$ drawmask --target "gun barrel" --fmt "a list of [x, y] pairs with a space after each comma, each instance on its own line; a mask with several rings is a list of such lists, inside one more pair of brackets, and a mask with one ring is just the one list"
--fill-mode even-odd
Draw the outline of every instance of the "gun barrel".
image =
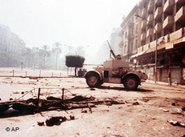
[[114, 58], [116, 58], [116, 57], [107, 39], [108, 46], [109, 44], [110, 51]]

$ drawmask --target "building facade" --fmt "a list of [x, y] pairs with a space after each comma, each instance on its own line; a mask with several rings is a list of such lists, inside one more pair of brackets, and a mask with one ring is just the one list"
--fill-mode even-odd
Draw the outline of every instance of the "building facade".
[[23, 51], [25, 48], [25, 44], [23, 40], [18, 37], [19, 36], [12, 32], [11, 31], [11, 30], [7, 27], [3, 25], [0, 25], [0, 58], [1, 62], [0, 63], [0, 67], [11, 67], [20, 66], [20, 65], [22, 61], [22, 57]]
[[[122, 39], [121, 38], [119, 34], [121, 29], [122, 28], [114, 28], [112, 33], [111, 34], [109, 40], [109, 44], [110, 42], [111, 47], [115, 53], [116, 54], [122, 54], [122, 50], [120, 49], [122, 49], [119, 44]], [[110, 50], [109, 48], [108, 52]], [[107, 46], [108, 48], [108, 45]]]
[[124, 19], [121, 25], [122, 29], [121, 33], [122, 39], [122, 44], [121, 42], [123, 52], [122, 56], [131, 62], [135, 63], [137, 69], [141, 69], [147, 73], [149, 77], [149, 79], [158, 81], [167, 82], [172, 81], [170, 82], [176, 83], [185, 84], [185, 0], [141, 0], [132, 10], [128, 16]]

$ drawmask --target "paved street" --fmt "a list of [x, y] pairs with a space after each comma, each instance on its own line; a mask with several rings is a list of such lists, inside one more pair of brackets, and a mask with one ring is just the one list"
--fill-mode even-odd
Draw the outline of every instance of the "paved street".
[[[1, 78], [0, 87], [1, 102], [9, 100], [9, 98], [17, 99], [23, 96], [21, 99], [26, 99], [38, 94], [36, 89], [41, 88], [41, 97], [44, 98], [49, 95], [57, 97], [61, 97], [61, 88], [65, 88], [65, 98], [73, 95], [92, 96], [99, 100], [103, 99], [104, 100], [110, 99], [123, 103], [114, 105], [106, 104], [98, 105], [94, 108], [92, 108], [92, 114], [87, 108], [87, 113], [82, 113], [82, 109], [77, 109], [65, 111], [59, 110], [42, 112], [42, 115], [38, 113], [24, 116], [3, 118], [0, 119], [1, 124], [0, 127], [1, 136], [7, 136], [11, 135], [16, 136], [36, 136], [34, 137], [42, 136], [46, 137], [63, 136], [67, 137], [70, 136], [78, 136], [83, 137], [90, 136], [111, 137], [109, 136], [122, 137], [140, 136], [153, 137], [153, 136], [160, 137], [182, 137], [185, 133], [185, 128], [181, 126], [175, 126], [170, 123], [171, 120], [185, 123], [184, 111], [182, 109], [185, 105], [185, 88], [182, 86], [169, 86], [162, 84], [144, 83], [139, 87], [138, 91], [126, 91], [120, 84], [103, 84], [102, 88], [89, 89], [86, 84], [84, 78], [66, 78], [56, 79], [50, 78], [46, 79], [38, 79], [6, 78]], [[75, 120], [64, 122], [57, 126], [50, 127], [37, 125], [37, 121], [43, 121], [52, 116], [60, 116], [62, 115], [68, 117], [71, 115], [75, 115]], [[14, 133], [14, 131], [8, 132], [4, 129], [7, 127], [17, 127], [20, 129]], [[32, 94], [30, 94], [28, 90], [35, 89]], [[27, 93], [24, 97], [23, 95]]]
[[0, 9], [0, 137], [185, 137], [185, 0], [133, 0], [129, 1], [119, 0], [80, 0], [76, 1], [58, 0], [1, 0]]

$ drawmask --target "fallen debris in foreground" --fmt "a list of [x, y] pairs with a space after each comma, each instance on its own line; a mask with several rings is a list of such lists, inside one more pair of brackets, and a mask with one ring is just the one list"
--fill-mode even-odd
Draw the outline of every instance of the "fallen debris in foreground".
[[185, 127], [185, 123], [180, 122], [178, 121], [171, 120], [167, 121], [172, 125], [174, 126], [178, 126]]
[[87, 97], [79, 95], [72, 98], [63, 100], [63, 99], [51, 96], [50, 96], [45, 99], [31, 98], [26, 100], [20, 101], [12, 101], [0, 103], [0, 116], [1, 118], [6, 117], [16, 116], [32, 114], [44, 111], [54, 110], [58, 109], [65, 110], [83, 108], [88, 108], [91, 113], [92, 113], [92, 108], [95, 107], [96, 107], [96, 105], [104, 104], [105, 105], [120, 104], [125, 104], [125, 102], [119, 102], [112, 99], [108, 99], [96, 100], [95, 97], [89, 96], [91, 97]]

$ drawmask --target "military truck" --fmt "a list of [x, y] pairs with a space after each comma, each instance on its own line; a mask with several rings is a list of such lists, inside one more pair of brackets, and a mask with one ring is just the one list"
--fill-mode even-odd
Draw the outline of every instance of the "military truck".
[[148, 77], [146, 74], [140, 71], [138, 71], [130, 69], [129, 64], [129, 62], [127, 62], [119, 55], [115, 55], [110, 45], [107, 40], [107, 42], [110, 48], [110, 53], [112, 54], [113, 58], [104, 62], [103, 65], [98, 66], [94, 69], [96, 70], [91, 70], [86, 73], [84, 77], [85, 77], [87, 85], [92, 88], [96, 87], [100, 87], [103, 83], [108, 83], [123, 84], [126, 90], [137, 90], [138, 87], [141, 83], [141, 81], [145, 81]]

